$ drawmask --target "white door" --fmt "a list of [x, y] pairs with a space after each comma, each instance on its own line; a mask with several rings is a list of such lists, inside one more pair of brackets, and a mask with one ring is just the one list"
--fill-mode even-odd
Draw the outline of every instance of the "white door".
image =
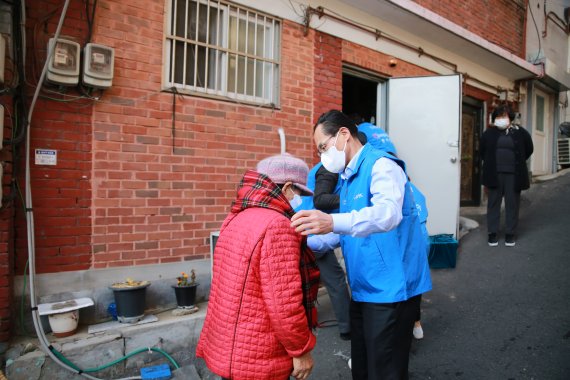
[[551, 104], [549, 95], [542, 91], [535, 89], [534, 102], [534, 112], [535, 118], [532, 130], [532, 136], [534, 147], [534, 151], [531, 157], [531, 171], [533, 175], [541, 175], [550, 173], [550, 143], [549, 132], [551, 120]]
[[411, 180], [425, 195], [429, 214], [427, 226], [430, 235], [443, 234], [451, 234], [457, 237], [460, 201], [460, 156], [461, 100], [461, 75], [450, 76], [398, 78], [389, 79], [387, 87], [387, 126], [389, 135], [395, 146], [399, 157], [405, 161], [408, 174]]

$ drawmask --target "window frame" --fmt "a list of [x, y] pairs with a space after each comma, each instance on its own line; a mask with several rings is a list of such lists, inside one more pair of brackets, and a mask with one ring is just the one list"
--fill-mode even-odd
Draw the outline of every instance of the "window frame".
[[[174, 91], [195, 96], [211, 98], [268, 107], [279, 107], [280, 101], [281, 76], [282, 20], [257, 10], [223, 0], [166, 0], [166, 9], [164, 18], [162, 91]], [[187, 77], [188, 67], [187, 59], [189, 47], [205, 48], [203, 73], [205, 85], [199, 86], [199, 53], [190, 54], [194, 57], [193, 74], [193, 83], [188, 83]], [[186, 2], [184, 36], [177, 35], [177, 2]], [[176, 83], [176, 65], [177, 43], [183, 44], [182, 83]], [[200, 38], [200, 6], [206, 6], [207, 11], [205, 43]], [[217, 30], [215, 41], [210, 41], [210, 17], [212, 8], [217, 9]], [[196, 33], [193, 40], [187, 29], [192, 23], [189, 16], [191, 2], [195, 4]], [[259, 25], [265, 30], [263, 34], [263, 48], [259, 56], [257, 46]], [[232, 57], [235, 63], [234, 88], [230, 90], [230, 61]], [[263, 72], [261, 76], [261, 95], [257, 93], [258, 82], [257, 78], [258, 64]], [[247, 81], [249, 62], [252, 62], [254, 79], [251, 83]], [[253, 47], [249, 46], [250, 38], [248, 30], [252, 24], [255, 29], [253, 40]], [[240, 30], [241, 20], [245, 20], [246, 32], [241, 42]], [[209, 77], [211, 70], [215, 71], [213, 85], [210, 86]], [[230, 39], [235, 32], [235, 49], [231, 49]], [[232, 17], [237, 21], [235, 30], [230, 30]], [[215, 51], [214, 57], [215, 63], [210, 62], [211, 50]], [[243, 82], [243, 92], [239, 91], [238, 82]], [[248, 95], [248, 84], [252, 86], [252, 94]], [[240, 42], [244, 43], [244, 51], [240, 51]], [[240, 67], [240, 62], [244, 62], [245, 67]]]

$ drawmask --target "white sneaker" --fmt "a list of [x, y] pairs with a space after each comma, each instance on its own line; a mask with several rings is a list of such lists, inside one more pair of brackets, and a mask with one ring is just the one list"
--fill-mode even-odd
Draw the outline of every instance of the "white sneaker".
[[420, 326], [418, 327], [414, 326], [413, 330], [413, 334], [414, 338], [420, 340], [418, 339], [423, 339], [424, 336], [422, 327]]
[[351, 368], [351, 359], [352, 358], [348, 359], [348, 364], [350, 370]]

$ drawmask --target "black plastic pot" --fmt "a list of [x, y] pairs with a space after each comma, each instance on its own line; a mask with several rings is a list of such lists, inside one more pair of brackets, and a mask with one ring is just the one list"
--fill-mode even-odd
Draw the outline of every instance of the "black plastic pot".
[[198, 284], [193, 285], [185, 286], [172, 285], [175, 291], [176, 298], [178, 307], [181, 308], [191, 308], [195, 306], [196, 296], [196, 292]]
[[144, 317], [144, 312], [146, 305], [146, 288], [150, 286], [150, 282], [148, 282], [138, 286], [128, 287], [117, 287], [111, 286], [110, 288], [113, 290], [117, 312], [117, 319], [122, 323], [136, 323]]

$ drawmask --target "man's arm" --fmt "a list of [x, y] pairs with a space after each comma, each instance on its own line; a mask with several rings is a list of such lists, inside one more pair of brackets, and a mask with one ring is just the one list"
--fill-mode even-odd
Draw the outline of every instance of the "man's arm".
[[407, 178], [404, 172], [399, 165], [392, 160], [387, 158], [380, 158], [375, 164], [372, 170], [372, 176], [370, 188], [372, 196], [371, 202], [372, 206], [362, 208], [358, 211], [354, 210], [349, 213], [333, 214], [333, 232], [343, 234], [350, 235], [354, 237], [364, 237], [373, 233], [390, 231], [398, 226], [402, 219], [402, 211], [405, 189]]
[[375, 164], [371, 174], [372, 178], [371, 182], [372, 206], [348, 213], [335, 214], [329, 215], [317, 210], [301, 211], [293, 216], [291, 225], [298, 232], [304, 235], [317, 234], [324, 234], [332, 232], [359, 237], [367, 236], [372, 233], [390, 231], [398, 225], [402, 218], [402, 209], [407, 178], [403, 170], [393, 160], [386, 158], [381, 158]]
[[316, 252], [327, 252], [335, 249], [340, 246], [340, 239], [338, 234], [329, 233], [322, 235], [312, 235], [307, 238], [307, 244], [312, 251]]

